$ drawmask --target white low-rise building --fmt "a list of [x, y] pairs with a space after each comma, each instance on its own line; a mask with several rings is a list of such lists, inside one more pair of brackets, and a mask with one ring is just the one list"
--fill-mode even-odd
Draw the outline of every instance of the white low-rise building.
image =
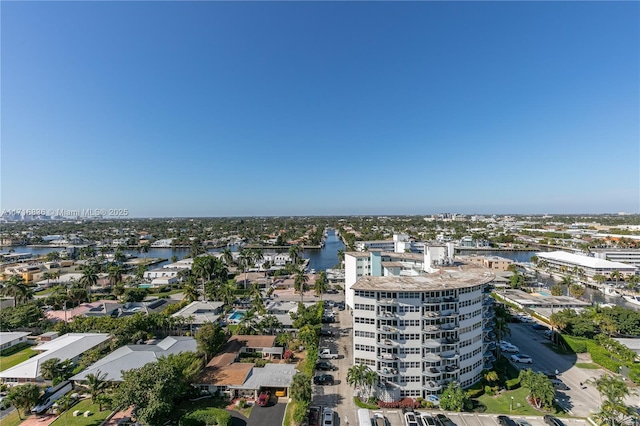
[[4, 383], [14, 384], [28, 382], [38, 382], [43, 381], [41, 374], [40, 368], [43, 362], [49, 359], [57, 358], [61, 361], [65, 361], [70, 360], [75, 363], [83, 353], [94, 348], [99, 347], [107, 342], [110, 338], [109, 334], [103, 333], [69, 333], [55, 339], [31, 348], [41, 353], [15, 366], [0, 372], [0, 378]]
[[0, 332], [0, 351], [10, 348], [21, 343], [24, 343], [28, 341], [27, 338], [31, 333], [29, 332]]
[[537, 261], [539, 266], [543, 261], [544, 267], [553, 272], [562, 273], [574, 273], [578, 270], [582, 270], [585, 277], [592, 279], [596, 275], [602, 275], [609, 278], [614, 271], [619, 271], [621, 275], [625, 278], [636, 274], [637, 270], [636, 266], [629, 264], [618, 262], [614, 262], [603, 259], [560, 251], [553, 252], [547, 252], [535, 253], [539, 260]]

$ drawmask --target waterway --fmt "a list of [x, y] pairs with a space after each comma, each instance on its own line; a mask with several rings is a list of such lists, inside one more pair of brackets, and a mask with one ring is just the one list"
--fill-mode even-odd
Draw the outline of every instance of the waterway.
[[[302, 256], [309, 260], [309, 268], [318, 271], [332, 268], [338, 264], [338, 251], [345, 248], [344, 244], [336, 235], [335, 230], [328, 228], [325, 244], [321, 249], [307, 249], [303, 250]], [[170, 263], [170, 259], [174, 256], [181, 259], [189, 255], [189, 248], [150, 248], [147, 254], [143, 254], [139, 253], [135, 250], [123, 250], [123, 253], [133, 256], [142, 257], [168, 259], [156, 265], [152, 268], [159, 268], [166, 264]], [[52, 251], [60, 251], [64, 249], [60, 247], [42, 247], [20, 246], [13, 246], [14, 253], [29, 253], [35, 256], [42, 256]], [[5, 248], [0, 253], [1, 254], [8, 253], [9, 249]], [[222, 249], [213, 249], [209, 252], [218, 252]], [[234, 252], [237, 247], [230, 247]], [[266, 252], [270, 250], [263, 250]]]

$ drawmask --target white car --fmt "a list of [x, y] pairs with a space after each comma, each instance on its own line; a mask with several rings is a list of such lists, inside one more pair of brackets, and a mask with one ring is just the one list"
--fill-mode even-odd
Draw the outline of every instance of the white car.
[[532, 358], [530, 356], [523, 354], [515, 354], [510, 356], [512, 361], [517, 363], [532, 364], [533, 362]]
[[333, 410], [329, 408], [325, 408], [323, 411], [323, 417], [322, 426], [333, 426], [334, 422], [334, 414]]
[[418, 422], [418, 420], [416, 414], [412, 412], [408, 412], [404, 414], [405, 418], [406, 426], [420, 426]]
[[519, 353], [519, 349], [517, 346], [509, 344], [510, 345], [500, 345], [500, 347], [501, 351], [507, 353], [511, 353], [515, 354]]

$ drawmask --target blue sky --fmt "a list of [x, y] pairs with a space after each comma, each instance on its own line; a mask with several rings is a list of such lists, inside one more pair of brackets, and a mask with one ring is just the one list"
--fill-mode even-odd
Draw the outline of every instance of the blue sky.
[[189, 216], [373, 214], [488, 213], [591, 213], [640, 211], [640, 3], [634, 2], [147, 2], [1, 2], [1, 205], [3, 209], [52, 209], [127, 208], [132, 216]]

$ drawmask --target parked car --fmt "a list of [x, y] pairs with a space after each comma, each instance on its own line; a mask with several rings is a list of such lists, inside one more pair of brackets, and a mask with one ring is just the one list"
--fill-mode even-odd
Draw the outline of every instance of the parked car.
[[337, 367], [330, 362], [328, 361], [320, 361], [316, 363], [316, 368], [317, 370], [330, 371], [337, 370]]
[[453, 421], [443, 414], [437, 414], [436, 416], [436, 420], [440, 426], [457, 426]]
[[332, 316], [323, 316], [322, 319], [322, 323], [335, 323], [335, 318]]
[[515, 422], [520, 426], [532, 426], [529, 422], [523, 419], [519, 419]]
[[406, 426], [420, 426], [418, 422], [416, 414], [413, 412], [407, 412], [404, 414]]
[[333, 410], [325, 407], [323, 411], [323, 419], [322, 426], [333, 426], [334, 414]]
[[260, 406], [266, 406], [269, 402], [271, 394], [270, 391], [264, 391], [260, 393], [257, 401], [257, 405]]
[[532, 358], [530, 356], [523, 354], [514, 354], [510, 356], [512, 361], [517, 363], [532, 364], [533, 362]]
[[320, 407], [316, 406], [310, 406], [309, 408], [308, 421], [308, 426], [319, 426], [320, 417], [321, 411]]
[[275, 396], [278, 397], [285, 397], [286, 395], [286, 388], [280, 388], [282, 389], [277, 389], [275, 392]]
[[557, 418], [551, 415], [545, 415], [543, 419], [546, 424], [550, 426], [564, 426], [564, 423]]
[[550, 329], [546, 326], [541, 324], [535, 323], [537, 324], [533, 324], [532, 327], [535, 330], [548, 330]]
[[545, 338], [549, 339], [550, 341], [553, 337], [553, 331], [551, 330], [545, 330], [543, 334]]
[[565, 383], [560, 380], [556, 378], [552, 378], [554, 379], [550, 379], [550, 380], [553, 385], [555, 389], [560, 390], [567, 391], [571, 389], [565, 384]]
[[435, 419], [429, 414], [427, 413], [422, 413], [420, 417], [422, 422], [423, 426], [437, 426]]
[[389, 426], [389, 423], [387, 419], [382, 415], [378, 413], [374, 413], [373, 418], [373, 422], [374, 426]]
[[501, 426], [517, 426], [515, 422], [510, 418], [507, 416], [503, 415], [499, 415], [497, 418], [498, 421]]
[[325, 337], [333, 337], [334, 335], [334, 333], [332, 331], [328, 330], [320, 330], [320, 336]]
[[427, 395], [427, 396], [424, 400], [431, 403], [436, 406], [439, 406], [440, 403], [439, 398], [437, 395]]
[[512, 353], [516, 354], [519, 353], [519, 349], [517, 346], [510, 344], [508, 345], [500, 345], [500, 350], [505, 353]]
[[336, 359], [338, 358], [338, 354], [337, 352], [333, 352], [328, 348], [322, 348], [319, 354], [319, 358], [322, 359]]
[[334, 379], [333, 375], [327, 374], [321, 374], [323, 375], [315, 376], [313, 380], [314, 384], [321, 385], [333, 385], [334, 383]]

